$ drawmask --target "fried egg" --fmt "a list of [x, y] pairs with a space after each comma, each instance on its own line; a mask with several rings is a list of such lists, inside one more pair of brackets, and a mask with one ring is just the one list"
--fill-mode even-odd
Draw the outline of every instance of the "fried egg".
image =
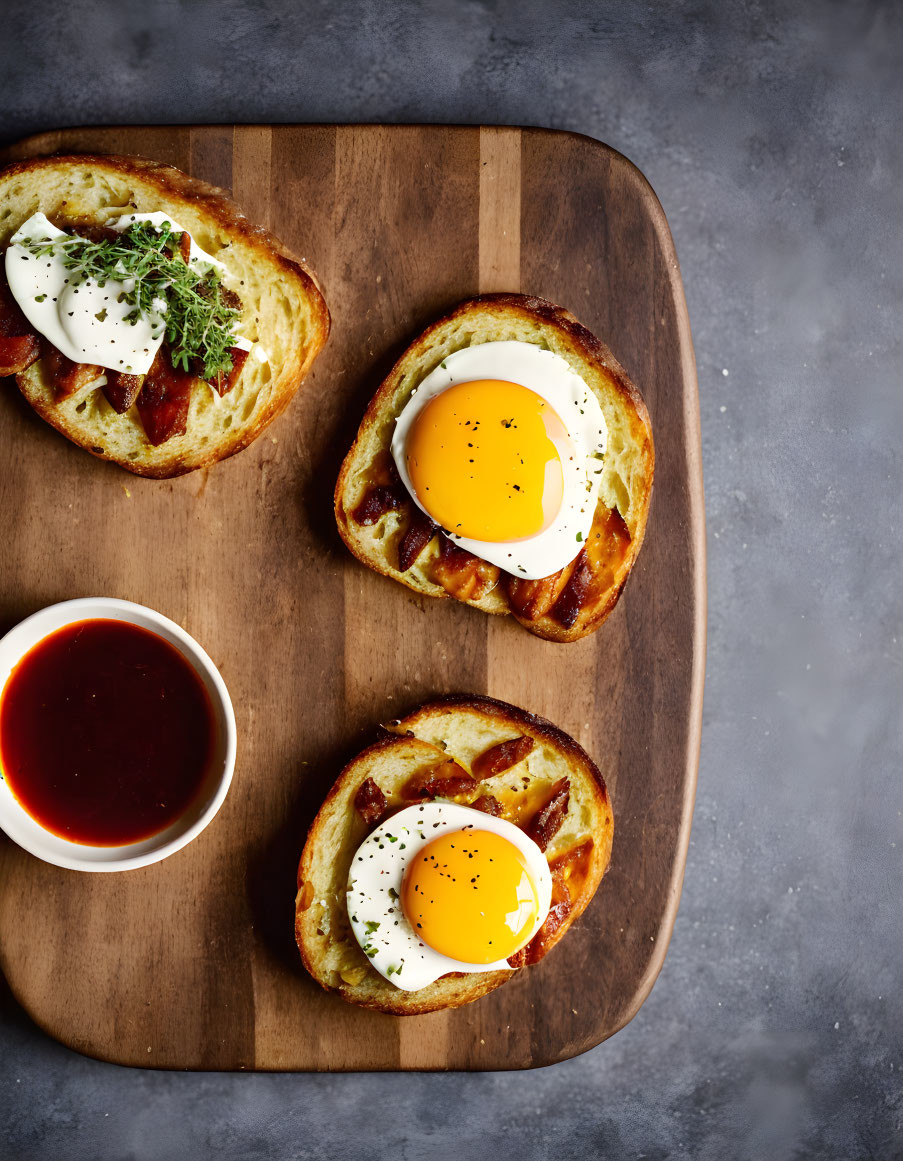
[[510, 968], [506, 959], [527, 944], [541, 927], [550, 908], [552, 884], [549, 866], [541, 849], [514, 824], [466, 806], [445, 802], [430, 802], [404, 808], [378, 827], [361, 843], [351, 862], [347, 890], [347, 907], [353, 933], [377, 972], [402, 990], [417, 991], [450, 972], [474, 973]]
[[500, 340], [468, 347], [451, 354], [418, 385], [397, 420], [390, 449], [401, 479], [416, 504], [456, 543], [469, 552], [518, 576], [530, 580], [547, 576], [570, 564], [589, 535], [597, 502], [608, 432], [601, 406], [591, 389], [561, 356], [530, 343]]

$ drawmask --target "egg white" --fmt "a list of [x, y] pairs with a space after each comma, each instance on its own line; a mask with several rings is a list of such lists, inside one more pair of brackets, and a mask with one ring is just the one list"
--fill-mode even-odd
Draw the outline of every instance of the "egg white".
[[608, 432], [601, 406], [591, 389], [561, 356], [530, 343], [515, 341], [500, 341], [476, 345], [452, 353], [418, 385], [397, 420], [390, 449], [400, 477], [415, 503], [426, 513], [415, 492], [408, 470], [405, 451], [411, 427], [427, 403], [453, 384], [490, 379], [518, 383], [539, 395], [553, 408], [563, 422], [573, 446], [573, 457], [562, 457], [564, 489], [560, 511], [547, 528], [533, 536], [515, 541], [482, 541], [459, 536], [444, 528], [445, 535], [470, 553], [526, 580], [548, 576], [572, 562], [589, 536], [597, 502]]
[[[167, 302], [155, 298], [153, 311], [129, 321], [133, 306], [124, 300], [124, 293], [134, 289], [134, 279], [106, 279], [103, 285], [91, 278], [76, 280], [58, 250], [37, 258], [23, 242], [52, 242], [69, 237], [79, 238], [55, 227], [42, 212], [35, 212], [13, 235], [5, 257], [5, 268], [11, 292], [31, 325], [71, 360], [134, 374], [147, 374], [164, 339]], [[168, 221], [177, 235], [184, 229], [167, 214], [157, 211], [124, 215], [108, 223], [121, 232], [136, 222], [150, 222], [158, 231], [162, 223]], [[217, 268], [226, 278], [227, 268], [190, 239], [190, 263], [202, 270]], [[249, 351], [252, 345], [247, 339], [236, 336], [235, 345]], [[94, 382], [98, 387], [107, 381], [104, 375]]]
[[547, 860], [537, 844], [514, 824], [466, 806], [448, 802], [437, 801], [406, 807], [376, 828], [359, 847], [350, 864], [347, 892], [347, 907], [353, 933], [376, 971], [403, 991], [417, 991], [450, 972], [476, 973], [510, 968], [505, 959], [482, 965], [462, 962], [438, 953], [422, 941], [404, 915], [401, 899], [403, 878], [411, 861], [424, 846], [446, 830], [490, 831], [507, 839], [522, 852], [537, 893], [539, 908], [536, 920], [522, 946], [531, 940], [546, 918], [551, 902], [552, 879]]

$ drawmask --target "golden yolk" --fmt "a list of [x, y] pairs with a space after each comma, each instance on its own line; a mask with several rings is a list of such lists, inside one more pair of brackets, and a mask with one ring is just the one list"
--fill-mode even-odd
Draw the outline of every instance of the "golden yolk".
[[518, 384], [496, 380], [482, 380], [452, 385], [431, 400], [415, 419], [406, 443], [406, 464], [416, 496], [432, 518], [445, 530], [470, 539], [499, 542], [519, 540], [535, 535], [549, 525], [561, 507], [563, 488], [562, 454], [573, 454], [564, 424], [551, 406], [538, 394]]
[[442, 954], [465, 963], [483, 964], [507, 958], [526, 943], [538, 914], [538, 896], [524, 857], [519, 848], [497, 833], [468, 829], [444, 833], [421, 849], [410, 864], [402, 885], [402, 904], [406, 917], [423, 942]]

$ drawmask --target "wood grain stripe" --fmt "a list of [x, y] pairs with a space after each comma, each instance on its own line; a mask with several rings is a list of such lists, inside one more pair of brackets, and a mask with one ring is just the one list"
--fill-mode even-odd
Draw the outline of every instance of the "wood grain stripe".
[[[407, 127], [393, 135], [373, 135], [366, 126], [340, 129], [336, 149], [336, 203], [337, 247], [346, 260], [336, 269], [334, 291], [345, 307], [341, 318], [342, 378], [336, 388], [344, 392], [348, 426], [336, 446], [344, 450], [350, 445], [365, 405], [400, 352], [426, 323], [472, 289], [477, 277], [478, 130], [436, 137], [427, 128]], [[440, 692], [483, 688], [486, 672], [485, 632], [480, 619], [458, 603], [418, 597], [368, 570], [343, 553], [345, 594], [344, 681], [349, 755], [358, 741], [371, 740], [377, 722], [396, 716]], [[447, 1016], [386, 1021], [394, 1039], [399, 1067], [425, 1067], [446, 1054]], [[400, 221], [417, 246], [397, 248], [389, 242]], [[358, 1058], [365, 1056], [367, 1046], [358, 1043]]]
[[[548, 663], [560, 647], [535, 638], [509, 618], [490, 621], [488, 626], [489, 692], [560, 724], [585, 744], [589, 742], [595, 691], [596, 650], [590, 639], [567, 646], [567, 681], [559, 683], [548, 682]], [[539, 292], [536, 284], [522, 284], [521, 242], [522, 222], [522, 131], [503, 128], [482, 128], [481, 135], [480, 206], [480, 292], [508, 291]], [[547, 190], [548, 203], [543, 205], [541, 212], [555, 215], [554, 188]]]
[[520, 129], [485, 127], [480, 129], [479, 218], [479, 293], [519, 290], [520, 284], [521, 204], [521, 133]]
[[[565, 216], [555, 188], [544, 174], [541, 188], [537, 190], [533, 171], [522, 179], [522, 136], [509, 130], [483, 130], [481, 142], [480, 291], [512, 290], [547, 295], [563, 305], [573, 305], [570, 295], [583, 286], [589, 253], [582, 243], [585, 224], [569, 202]], [[600, 641], [595, 637], [562, 646], [536, 638], [509, 617], [488, 624], [489, 693], [546, 717], [566, 730], [593, 753], [599, 716], [597, 676]], [[509, 1049], [515, 1054], [535, 1053], [535, 1045], [547, 1040], [550, 1024], [573, 1024], [572, 1003], [563, 1004], [561, 994], [548, 995], [545, 1002], [529, 1005], [529, 1018], [524, 1020], [523, 978], [503, 989], [495, 1007], [503, 1009]], [[555, 248], [557, 277], [551, 282], [545, 264], [550, 260], [545, 247], [535, 245], [538, 237], [557, 230], [565, 232], [561, 246]], [[497, 1014], [481, 1010], [481, 1042], [498, 1039]], [[540, 987], [551, 966], [544, 964], [535, 972]], [[530, 245], [521, 253], [521, 233], [530, 238]], [[557, 291], [550, 288], [560, 279], [568, 284]]]
[[234, 172], [240, 172], [240, 167], [233, 165], [233, 129], [229, 125], [220, 127], [196, 128], [189, 129], [190, 171], [192, 175], [204, 181], [228, 190], [232, 188]]
[[[510, 619], [503, 621], [494, 619], [488, 623], [489, 692], [562, 725], [586, 744], [589, 740], [593, 705], [595, 700], [595, 666], [596, 650], [590, 640], [568, 645], [568, 680], [564, 683], [550, 683], [547, 678], [549, 655], [560, 647], [534, 638]], [[530, 292], [537, 288], [521, 284], [521, 132], [515, 129], [485, 128], [481, 130], [480, 207], [480, 293], [508, 290]]]
[[269, 228], [271, 224], [270, 210], [271, 188], [271, 168], [273, 132], [271, 126], [235, 126], [233, 140], [233, 191], [235, 198], [243, 208], [251, 220]]

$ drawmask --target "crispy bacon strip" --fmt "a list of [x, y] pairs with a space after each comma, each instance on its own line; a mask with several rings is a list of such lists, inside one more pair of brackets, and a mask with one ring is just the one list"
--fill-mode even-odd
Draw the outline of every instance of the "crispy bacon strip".
[[185, 434], [192, 390], [195, 378], [191, 373], [174, 368], [164, 348], [160, 349], [146, 377], [136, 402], [140, 418], [149, 442], [157, 447], [174, 436]]
[[29, 324], [10, 289], [5, 271], [5, 264], [0, 264], [0, 335], [5, 337], [21, 335], [30, 332]]
[[399, 543], [398, 553], [400, 572], [406, 572], [413, 565], [423, 550], [433, 538], [438, 530], [438, 526], [419, 508], [414, 505], [411, 520]]
[[440, 538], [440, 553], [433, 566], [433, 580], [444, 588], [452, 596], [460, 600], [478, 600], [492, 590], [497, 585], [500, 574], [498, 567], [480, 559], [455, 544], [443, 534]]
[[388, 450], [377, 454], [370, 466], [368, 474], [370, 486], [351, 515], [356, 522], [363, 525], [371, 525], [376, 523], [389, 511], [402, 507], [407, 502], [408, 497], [398, 475], [396, 467]]
[[615, 574], [629, 549], [630, 537], [626, 524], [617, 509], [606, 509], [602, 517], [595, 520], [587, 544], [575, 560], [572, 572], [550, 614], [565, 628], [571, 628], [576, 622], [582, 609], [592, 606], [613, 585]]
[[367, 777], [359, 788], [354, 799], [354, 806], [369, 829], [374, 827], [384, 816], [388, 808], [388, 801], [385, 795], [371, 777]]
[[28, 322], [10, 290], [2, 264], [0, 264], [0, 377], [22, 372], [40, 356], [40, 342], [37, 334], [32, 331]]
[[534, 738], [522, 736], [495, 745], [476, 758], [471, 765], [472, 774], [478, 779], [483, 780], [504, 772], [523, 760], [534, 748]]
[[499, 817], [502, 813], [502, 808], [498, 801], [494, 796], [487, 794], [483, 794], [470, 804], [474, 808], [495, 817]]
[[529, 946], [529, 944], [507, 958], [508, 966], [514, 969], [518, 969], [526, 966], [527, 962], [526, 958]]
[[552, 615], [564, 628], [572, 628], [591, 590], [594, 578], [592, 568], [587, 558], [587, 549], [583, 548], [575, 561], [569, 578], [552, 609]]
[[121, 234], [114, 228], [96, 224], [76, 218], [65, 227], [82, 237], [94, 242], [110, 241], [121, 239]]
[[68, 398], [102, 375], [104, 370], [98, 365], [77, 363], [67, 357], [46, 339], [41, 342], [41, 355], [46, 372], [53, 384], [57, 400]]
[[580, 895], [590, 865], [594, 843], [590, 838], [560, 855], [549, 863], [553, 884], [553, 901], [567, 899], [573, 904]]
[[533, 817], [525, 828], [527, 834], [544, 852], [559, 829], [568, 810], [570, 783], [568, 778], [562, 778], [553, 784], [548, 800]]
[[410, 800], [422, 800], [440, 797], [451, 798], [464, 795], [471, 796], [477, 788], [477, 783], [463, 768], [450, 758], [433, 768], [420, 771], [412, 776], [405, 785], [402, 791], [403, 798]]
[[107, 370], [106, 375], [107, 382], [103, 389], [104, 394], [110, 404], [118, 414], [123, 414], [134, 404], [141, 390], [143, 380], [141, 376]]
[[232, 390], [240, 375], [249, 353], [248, 351], [238, 347], [231, 347], [230, 351], [232, 362], [231, 369], [227, 372], [218, 374], [207, 380], [214, 388], [221, 397]]
[[367, 526], [375, 524], [388, 512], [399, 508], [405, 503], [407, 498], [402, 486], [398, 484], [378, 485], [369, 490], [352, 513], [352, 518], [359, 524]]
[[544, 578], [527, 580], [508, 575], [505, 581], [507, 595], [512, 609], [519, 615], [530, 621], [535, 621], [548, 614], [558, 599], [568, 580], [573, 569], [571, 564]]
[[0, 377], [17, 374], [25, 370], [35, 362], [40, 354], [40, 343], [37, 335], [33, 334], [0, 337]]
[[589, 608], [611, 588], [615, 575], [629, 549], [630, 539], [626, 524], [617, 509], [599, 508], [587, 541], [572, 563], [550, 576], [534, 580], [523, 580], [513, 576], [505, 577], [506, 592], [513, 611], [532, 622], [549, 615], [565, 628], [572, 628], [583, 610]]

